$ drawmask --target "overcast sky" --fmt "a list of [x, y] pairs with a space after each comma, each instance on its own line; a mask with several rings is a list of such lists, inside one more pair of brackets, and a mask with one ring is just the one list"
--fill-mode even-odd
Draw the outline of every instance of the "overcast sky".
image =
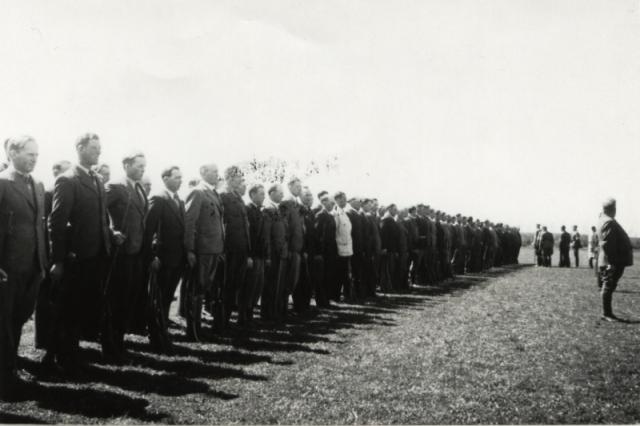
[[338, 154], [341, 168], [335, 175], [311, 179], [312, 191], [340, 189], [401, 204], [423, 201], [451, 213], [469, 214], [531, 229], [537, 221], [556, 229], [562, 224], [595, 225], [602, 198], [611, 195], [618, 199], [620, 221], [631, 234], [640, 235], [640, 2], [611, 0], [450, 1], [299, 1], [41, 1], [3, 1], [0, 7], [0, 137], [28, 132], [39, 140], [42, 154], [36, 173], [49, 182], [50, 166], [55, 159], [74, 159], [73, 142], [79, 133], [90, 130], [102, 136], [103, 158], [118, 170], [121, 156], [134, 147], [145, 151], [154, 182], [163, 167], [176, 162], [191, 177], [202, 162], [216, 161], [222, 168], [236, 161], [272, 155], [290, 159], [322, 159]]

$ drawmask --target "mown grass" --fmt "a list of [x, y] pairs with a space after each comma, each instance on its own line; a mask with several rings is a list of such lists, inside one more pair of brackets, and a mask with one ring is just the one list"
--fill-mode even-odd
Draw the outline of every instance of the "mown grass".
[[[415, 287], [408, 293], [386, 295], [367, 305], [343, 305], [307, 319], [297, 319], [282, 328], [265, 327], [251, 332], [236, 331], [203, 345], [185, 343], [181, 329], [174, 329], [179, 351], [172, 358], [149, 353], [144, 338], [130, 340], [136, 364], [119, 368], [102, 364], [96, 347], [89, 345], [86, 350], [93, 369], [76, 383], [46, 376], [32, 359], [38, 355], [32, 348], [31, 324], [23, 342], [24, 374], [32, 379], [33, 394], [28, 401], [0, 405], [0, 422], [113, 423], [355, 423], [636, 423], [640, 421], [640, 360], [638, 353], [640, 334], [640, 307], [639, 266], [628, 269], [614, 297], [614, 308], [628, 323], [604, 323], [599, 320], [599, 299], [592, 272], [586, 268], [566, 269], [523, 266], [497, 269], [485, 274], [461, 277], [440, 287]], [[525, 262], [533, 257], [527, 249], [520, 257]]]

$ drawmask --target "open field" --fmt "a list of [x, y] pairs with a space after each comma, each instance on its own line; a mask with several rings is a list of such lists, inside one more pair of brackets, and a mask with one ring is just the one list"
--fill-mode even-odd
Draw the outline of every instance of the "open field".
[[[23, 375], [33, 380], [31, 399], [15, 404], [0, 404], [0, 421], [100, 423], [450, 423], [640, 423], [640, 358], [637, 354], [640, 340], [640, 266], [628, 269], [614, 296], [614, 311], [629, 321], [622, 323], [600, 322], [599, 295], [590, 269], [548, 269], [522, 265], [497, 269], [486, 274], [461, 277], [438, 287], [414, 287], [409, 293], [385, 295], [366, 305], [343, 305], [304, 320], [298, 319], [281, 328], [238, 331], [203, 345], [183, 342], [182, 330], [176, 327], [177, 355], [170, 358], [149, 353], [144, 339], [130, 343], [136, 364], [118, 368], [101, 363], [96, 346], [87, 347], [93, 368], [76, 383], [44, 375], [33, 360], [38, 354], [32, 348], [31, 322], [23, 343]], [[521, 254], [521, 262], [531, 263], [532, 253], [526, 248]]]

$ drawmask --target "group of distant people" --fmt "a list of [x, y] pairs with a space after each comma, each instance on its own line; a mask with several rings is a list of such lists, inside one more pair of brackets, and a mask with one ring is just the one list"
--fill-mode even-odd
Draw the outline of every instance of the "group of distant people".
[[[99, 341], [105, 362], [120, 365], [129, 363], [125, 333], [147, 334], [152, 351], [173, 354], [168, 315], [179, 285], [179, 313], [186, 320], [186, 340], [197, 342], [208, 341], [217, 334], [229, 331], [233, 311], [237, 313], [235, 327], [253, 327], [255, 307], [264, 326], [282, 323], [292, 314], [304, 319], [311, 309], [325, 309], [340, 301], [357, 303], [376, 297], [377, 292], [402, 291], [413, 285], [439, 285], [459, 274], [484, 271], [495, 266], [517, 263], [521, 242], [519, 229], [459, 215], [452, 216], [421, 203], [401, 210], [393, 203], [381, 207], [375, 198], [348, 197], [344, 192], [313, 192], [294, 176], [285, 183], [247, 184], [242, 169], [234, 164], [225, 169], [222, 178], [215, 163], [202, 163], [199, 181], [190, 182], [186, 200], [181, 199], [182, 170], [171, 164], [161, 172], [163, 187], [151, 194], [149, 181], [145, 181], [146, 156], [138, 151], [125, 156], [122, 161], [124, 177], [112, 179], [110, 167], [99, 163], [102, 143], [96, 133], [82, 134], [75, 143], [77, 163], [62, 161], [54, 164], [55, 188], [48, 190], [32, 175], [38, 159], [38, 143], [29, 135], [6, 139], [7, 168], [0, 175], [0, 399], [12, 399], [22, 384], [16, 369], [17, 353], [23, 326], [35, 310], [36, 346], [45, 352], [41, 363], [52, 372], [74, 377], [86, 365], [79, 344], [81, 340]], [[205, 331], [203, 312], [211, 314], [212, 326]]]
[[[602, 319], [608, 321], [616, 321], [620, 319], [614, 315], [612, 308], [612, 296], [626, 267], [633, 265], [633, 249], [630, 239], [622, 227], [615, 219], [617, 208], [615, 199], [609, 198], [603, 202], [598, 229], [593, 225], [588, 240], [589, 267], [595, 269], [598, 287], [601, 293], [602, 303]], [[536, 266], [550, 267], [554, 246], [554, 237], [547, 227], [537, 224], [533, 244], [535, 251]], [[570, 250], [574, 251], [575, 267], [579, 267], [579, 251], [582, 247], [582, 242], [578, 227], [574, 225], [572, 234], [567, 233], [566, 226], [562, 226], [559, 244], [560, 258], [559, 267], [570, 267]]]

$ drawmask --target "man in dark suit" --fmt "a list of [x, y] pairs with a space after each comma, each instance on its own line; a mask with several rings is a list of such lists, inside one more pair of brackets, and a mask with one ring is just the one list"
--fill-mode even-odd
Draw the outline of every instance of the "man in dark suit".
[[269, 198], [265, 204], [264, 212], [269, 225], [267, 232], [269, 236], [270, 242], [271, 265], [266, 268], [265, 284], [261, 299], [261, 319], [271, 321], [281, 318], [282, 311], [281, 307], [282, 299], [281, 295], [285, 292], [288, 252], [288, 222], [286, 217], [287, 211], [282, 207], [281, 203], [284, 196], [282, 188], [280, 184], [274, 184], [269, 188], [268, 193]]
[[363, 271], [362, 279], [364, 284], [365, 292], [365, 297], [375, 297], [376, 293], [376, 288], [379, 282], [379, 262], [381, 250], [381, 244], [379, 230], [376, 220], [372, 211], [373, 207], [373, 203], [371, 199], [365, 198], [361, 204], [361, 209], [362, 217], [364, 242]]
[[252, 260], [251, 265], [247, 270], [244, 289], [245, 293], [239, 299], [247, 304], [238, 308], [243, 309], [246, 313], [246, 319], [248, 326], [253, 321], [253, 309], [261, 295], [264, 288], [265, 278], [265, 267], [271, 267], [270, 242], [270, 225], [268, 217], [263, 213], [263, 205], [265, 198], [265, 191], [263, 185], [255, 184], [249, 190], [249, 196], [251, 200], [246, 206], [247, 213], [247, 217], [249, 224], [250, 248], [249, 256]]
[[133, 331], [140, 332], [144, 329], [145, 285], [142, 253], [144, 238], [144, 223], [148, 208], [147, 196], [140, 182], [146, 167], [146, 160], [144, 154], [136, 152], [124, 157], [122, 162], [125, 174], [124, 178], [117, 180], [110, 180], [106, 185], [107, 207], [114, 231], [122, 233], [125, 237], [125, 242], [115, 250], [110, 269], [106, 295], [108, 305], [111, 315], [103, 335], [103, 350], [106, 356], [117, 362], [126, 362], [126, 352], [124, 346], [124, 335]]
[[599, 243], [598, 264], [598, 284], [601, 289], [601, 293], [603, 310], [602, 319], [608, 321], [618, 321], [612, 310], [612, 296], [617, 287], [618, 281], [622, 276], [626, 267], [633, 265], [633, 251], [630, 239], [622, 227], [615, 219], [617, 208], [615, 199], [609, 198], [603, 204], [603, 210], [600, 216], [598, 234]]
[[571, 238], [570, 234], [566, 231], [566, 227], [563, 225], [561, 228], [561, 232], [559, 246], [560, 257], [559, 258], [559, 267], [570, 267], [570, 257], [569, 255], [571, 242]]
[[97, 338], [103, 322], [104, 282], [112, 241], [120, 245], [125, 239], [120, 233], [110, 231], [107, 213], [105, 189], [101, 179], [90, 168], [98, 162], [101, 150], [100, 138], [94, 133], [87, 133], [80, 136], [75, 144], [79, 162], [57, 178], [53, 195], [52, 211], [49, 220], [49, 230], [51, 241], [51, 259], [53, 264], [50, 273], [58, 321], [55, 327], [55, 351], [57, 364], [70, 373], [75, 373], [80, 366], [79, 351], [79, 341], [82, 336]]
[[182, 181], [182, 173], [178, 166], [172, 166], [165, 169], [161, 175], [165, 188], [150, 197], [149, 206], [144, 225], [144, 263], [145, 267], [149, 266], [152, 274], [156, 277], [155, 282], [159, 291], [159, 301], [158, 311], [153, 313], [149, 326], [151, 346], [159, 352], [171, 352], [171, 345], [168, 330], [170, 307], [186, 263], [186, 252], [184, 246], [185, 222], [185, 206], [178, 194]]
[[[231, 314], [238, 299], [238, 325], [245, 325], [248, 317], [247, 309], [250, 303], [250, 293], [244, 289], [247, 268], [252, 266], [252, 260], [249, 256], [250, 246], [249, 224], [246, 209], [242, 197], [245, 190], [243, 172], [236, 166], [230, 166], [225, 171], [226, 191], [220, 195], [224, 210], [225, 242], [225, 278], [223, 295], [224, 311], [224, 326], [228, 325]], [[244, 300], [240, 300], [240, 296], [244, 297]]]
[[185, 219], [185, 247], [187, 251], [187, 260], [191, 273], [188, 281], [187, 322], [187, 338], [192, 341], [200, 341], [202, 337], [201, 317], [205, 294], [210, 294], [212, 299], [211, 313], [213, 311], [216, 328], [221, 329], [224, 321], [224, 312], [222, 300], [222, 288], [214, 287], [214, 280], [218, 266], [224, 247], [223, 205], [216, 188], [218, 181], [218, 167], [214, 164], [207, 164], [200, 167], [200, 174], [203, 180], [193, 188], [187, 197]]
[[[55, 361], [55, 355], [52, 349], [54, 338], [53, 334], [54, 330], [54, 325], [57, 320], [54, 310], [51, 287], [51, 282], [47, 267], [45, 279], [41, 283], [36, 304], [35, 327], [35, 344], [37, 348], [46, 350], [46, 353], [42, 360], [45, 365], [51, 366]], [[52, 168], [54, 179], [66, 171], [72, 166], [69, 161], [63, 160], [55, 163]], [[51, 213], [53, 198], [53, 188], [45, 191], [44, 197], [45, 203], [45, 218], [47, 221]], [[47, 254], [50, 252], [49, 235], [46, 231], [45, 245]]]
[[318, 281], [319, 286], [315, 288], [316, 294], [316, 304], [322, 308], [329, 307], [336, 278], [337, 251], [336, 232], [336, 221], [331, 213], [333, 210], [333, 203], [327, 191], [322, 191], [318, 194], [318, 198], [322, 206], [321, 210], [315, 215], [315, 228], [318, 238], [323, 261], [322, 279]]
[[580, 232], [579, 234], [577, 225], [573, 225], [573, 232], [571, 235], [571, 248], [573, 252], [574, 257], [575, 267], [578, 268], [579, 266], [580, 250], [582, 247], [582, 242]]
[[381, 223], [381, 230], [380, 232], [382, 248], [382, 265], [381, 288], [383, 292], [388, 292], [392, 290], [396, 273], [399, 249], [399, 234], [400, 230], [395, 219], [397, 212], [397, 208], [395, 204], [391, 204], [385, 210]]
[[408, 274], [409, 258], [409, 238], [408, 231], [405, 225], [406, 212], [398, 212], [395, 218], [397, 225], [397, 240], [398, 256], [396, 264], [394, 280], [394, 288], [400, 290], [405, 290], [409, 288]]
[[417, 210], [416, 206], [410, 206], [407, 212], [407, 215], [404, 220], [404, 225], [407, 231], [407, 239], [409, 254], [409, 275], [411, 283], [418, 284], [418, 269], [422, 263], [422, 254], [423, 252], [420, 243], [420, 236], [418, 224]]
[[543, 225], [540, 235], [540, 250], [542, 257], [542, 266], [551, 267], [551, 258], [553, 254], [554, 244], [554, 238], [552, 233], [548, 231], [547, 227]]
[[11, 163], [8, 169], [0, 173], [0, 399], [12, 399], [18, 395], [20, 382], [16, 370], [17, 355], [23, 326], [32, 314], [40, 285], [47, 265], [45, 244], [44, 203], [44, 188], [41, 182], [33, 179], [31, 174], [35, 167], [38, 156], [38, 145], [31, 136], [21, 136], [7, 140], [7, 153]]
[[300, 275], [301, 255], [304, 242], [304, 224], [301, 213], [301, 205], [299, 200], [302, 190], [302, 182], [296, 177], [292, 177], [288, 183], [289, 196], [282, 201], [282, 208], [284, 209], [288, 232], [288, 242], [287, 240], [288, 253], [286, 275], [286, 284], [282, 291], [278, 296], [279, 309], [281, 318], [285, 319], [287, 315], [288, 303], [289, 295], [293, 294], [298, 283]]
[[315, 214], [312, 208], [314, 196], [309, 188], [305, 186], [302, 190], [300, 198], [301, 200], [300, 213], [303, 221], [304, 229], [304, 241], [301, 258], [300, 272], [300, 276], [298, 284], [292, 295], [293, 303], [293, 307], [296, 313], [302, 315], [308, 312], [310, 307], [310, 302], [319, 277], [317, 273], [318, 268], [317, 261], [319, 254], [317, 235], [315, 231]]

